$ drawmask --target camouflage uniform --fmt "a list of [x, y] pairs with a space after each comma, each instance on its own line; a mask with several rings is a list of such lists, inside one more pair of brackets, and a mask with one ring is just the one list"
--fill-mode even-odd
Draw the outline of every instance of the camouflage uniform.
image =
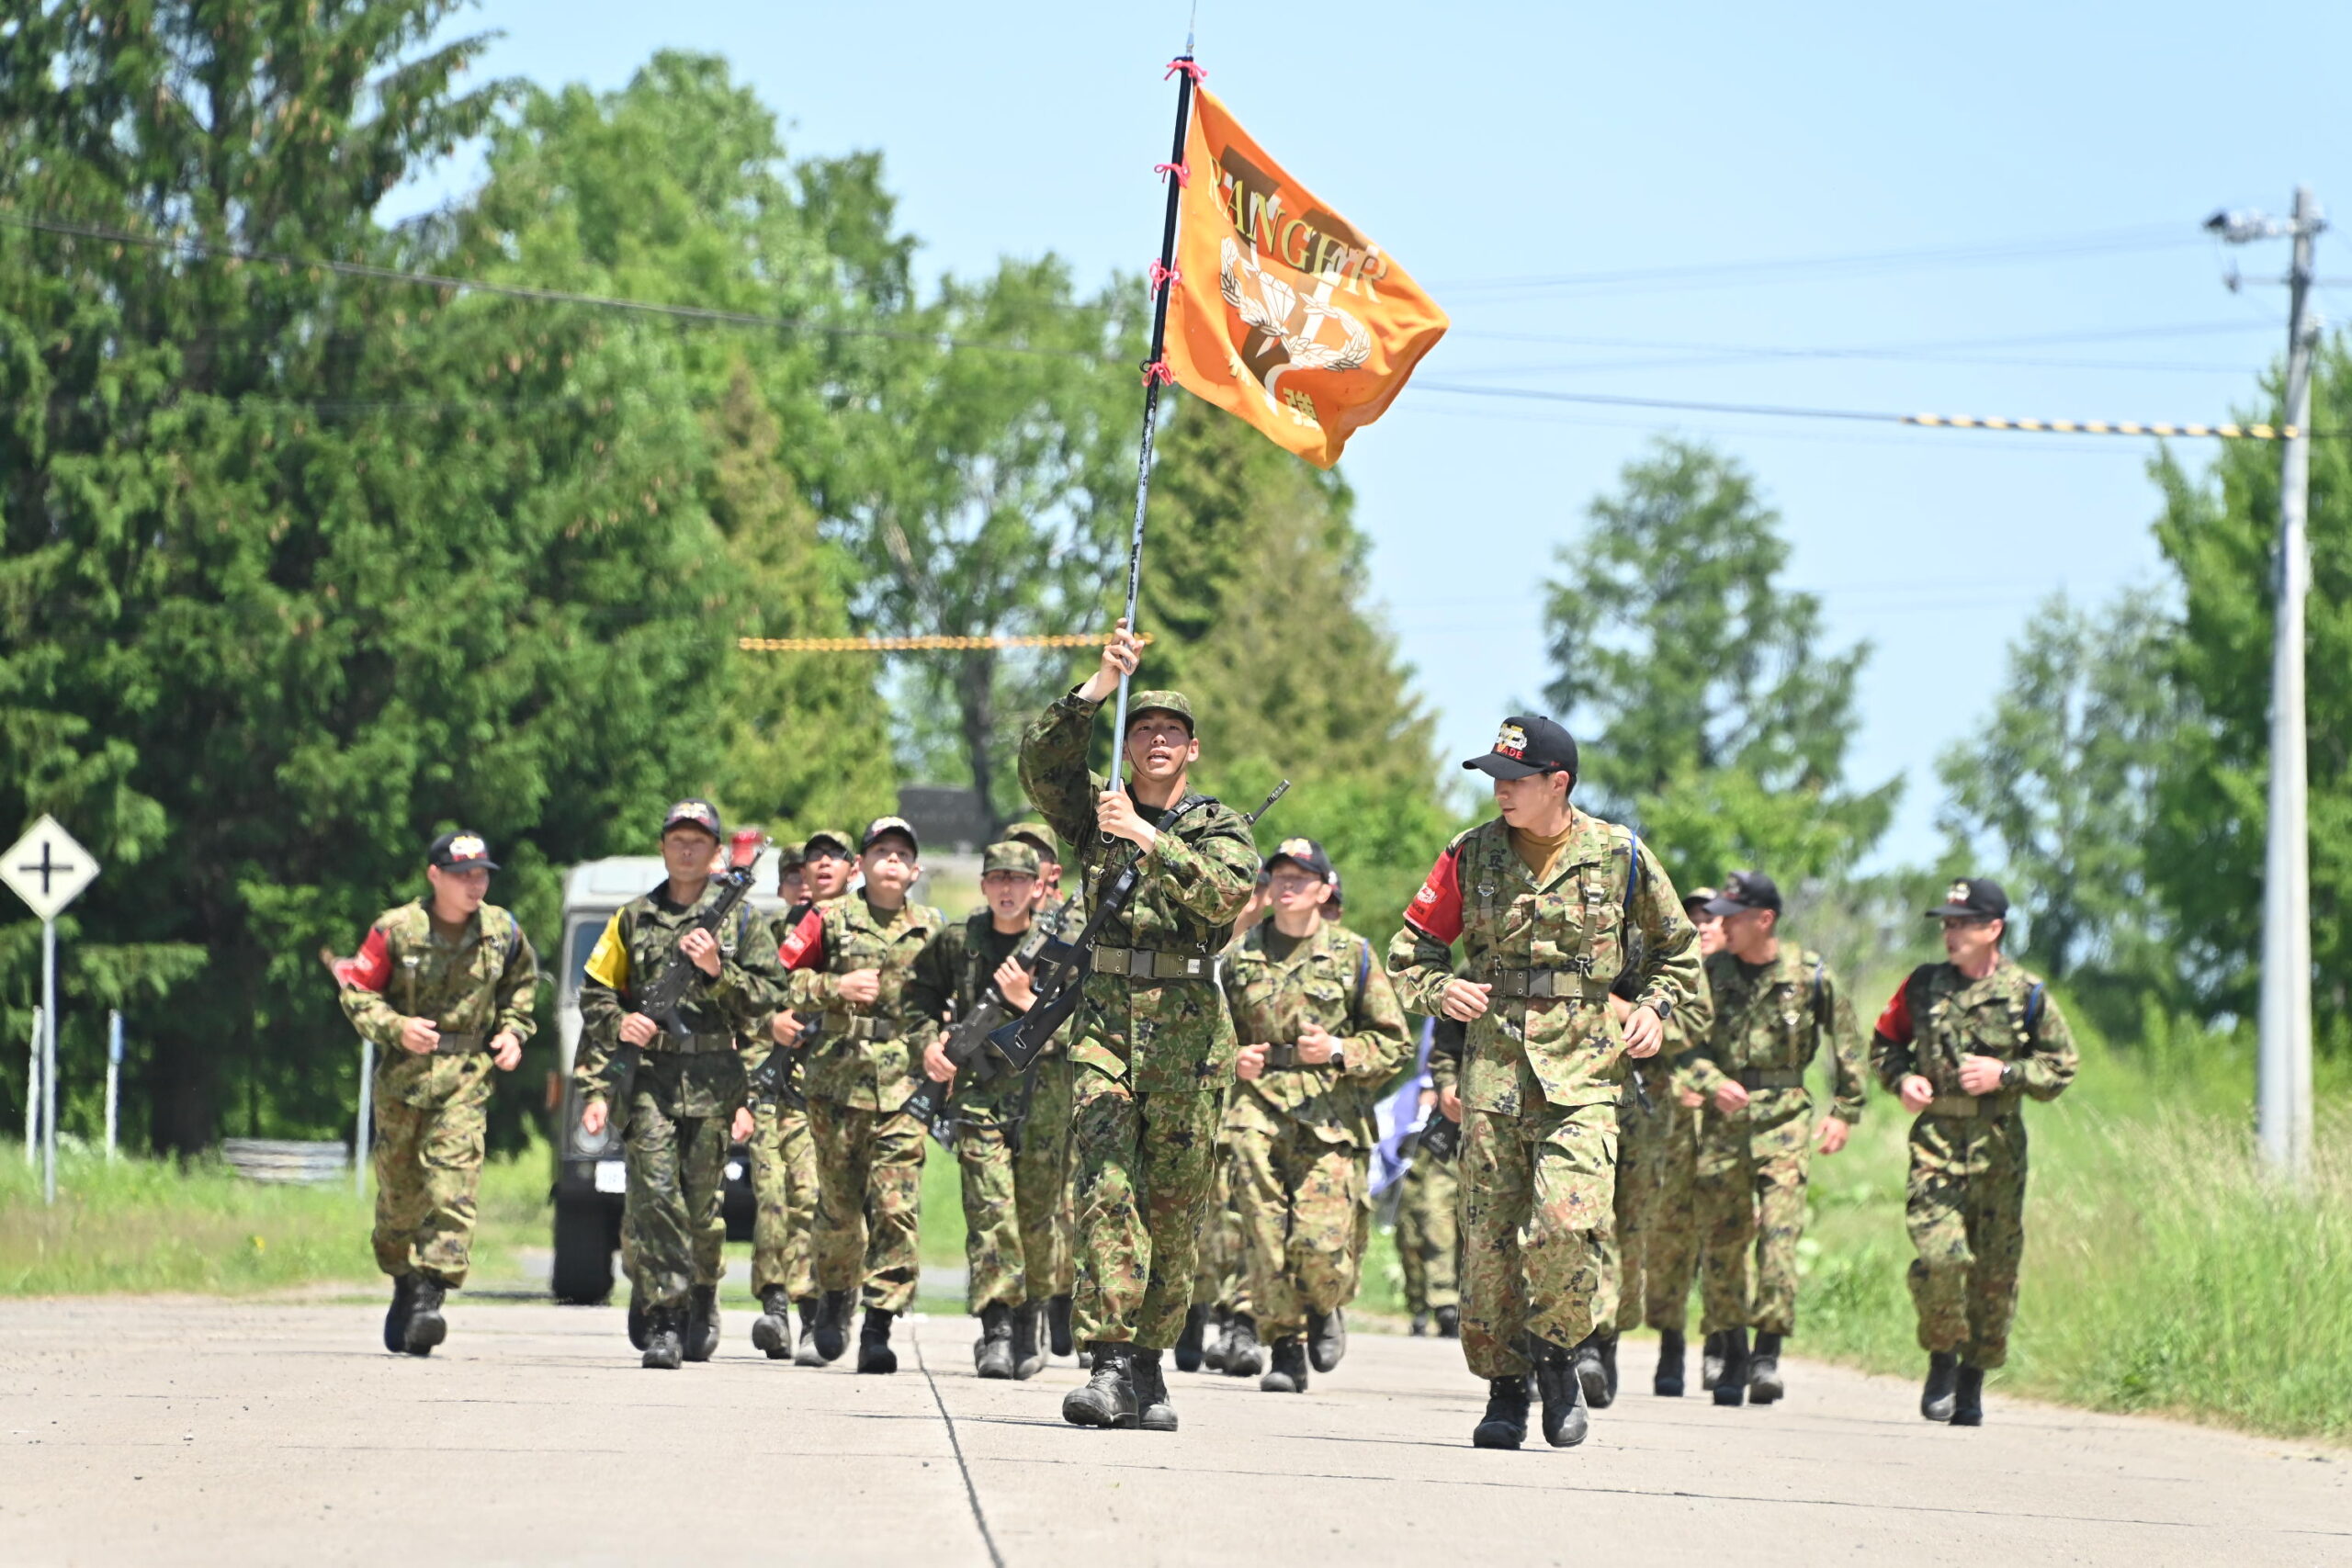
[[[1755, 966], [1720, 951], [1705, 962], [1715, 1015], [1708, 1037], [1682, 1055], [1677, 1077], [1706, 1096], [1696, 1170], [1705, 1282], [1703, 1328], [1708, 1334], [1753, 1326], [1764, 1334], [1792, 1334], [1814, 1121], [1804, 1073], [1824, 1044], [1828, 1047], [1832, 1082], [1830, 1115], [1856, 1126], [1863, 1112], [1862, 1046], [1849, 998], [1818, 955], [1784, 943], [1773, 962]], [[1725, 1115], [1711, 1103], [1715, 1091], [1728, 1081], [1741, 1082], [1752, 1098], [1741, 1111]]]
[[[821, 1010], [820, 1032], [802, 1066], [818, 1172], [818, 1200], [813, 1238], [815, 1281], [821, 1292], [861, 1290], [865, 1307], [903, 1314], [913, 1301], [920, 1277], [918, 1234], [921, 1176], [928, 1129], [900, 1111], [916, 1088], [922, 1043], [911, 1038], [906, 984], [917, 955], [947, 921], [939, 909], [910, 901], [896, 911], [876, 910], [861, 889], [820, 904], [796, 934], [798, 941], [814, 928], [821, 965], [792, 970], [789, 1002], [805, 1016]], [[874, 1004], [854, 1006], [840, 997], [840, 976], [865, 968], [880, 971], [880, 989]], [[797, 964], [808, 955], [786, 943], [786, 961]]]
[[1680, 1333], [1687, 1319], [1687, 1302], [1699, 1258], [1694, 1175], [1701, 1111], [1678, 1103], [1675, 1093], [1684, 1086], [1669, 1070], [1690, 1047], [1689, 1015], [1707, 1016], [1712, 1002], [1668, 1018], [1660, 1054], [1645, 1066], [1644, 1079], [1651, 1103], [1645, 1111], [1629, 1080], [1619, 1103], [1620, 1141], [1614, 1235], [1619, 1329], [1641, 1325]]
[[[534, 951], [513, 914], [484, 903], [454, 943], [435, 931], [425, 899], [386, 910], [374, 923], [358, 959], [339, 968], [341, 1006], [357, 1031], [378, 1047], [372, 1094], [377, 1196], [373, 1247], [379, 1269], [396, 1278], [418, 1270], [450, 1286], [461, 1286], [468, 1271], [480, 1175], [486, 1150], [485, 1111], [492, 1091], [490, 1040], [503, 1031], [525, 1042], [532, 1036], [537, 973]], [[440, 1030], [440, 1046], [429, 1055], [413, 1055], [400, 1044], [408, 1018], [431, 1019]]]
[[[817, 1167], [807, 1101], [795, 1075], [773, 1091], [753, 1091], [754, 1129], [750, 1146], [755, 1209], [752, 1259], [752, 1289], [755, 1299], [763, 1299], [769, 1289], [781, 1286], [792, 1301], [805, 1301], [816, 1294], [811, 1235], [817, 1201]], [[780, 949], [806, 910], [797, 908], [775, 916], [769, 921], [768, 939]], [[771, 1061], [767, 1077], [787, 1064]], [[807, 1048], [806, 1032], [795, 1049]]]
[[1248, 1043], [1290, 1044], [1309, 1023], [1320, 1024], [1340, 1046], [1339, 1064], [1275, 1066], [1235, 1089], [1223, 1123], [1233, 1153], [1233, 1181], [1246, 1234], [1251, 1288], [1261, 1337], [1270, 1342], [1305, 1334], [1310, 1314], [1325, 1314], [1345, 1305], [1355, 1295], [1362, 1262], [1359, 1224], [1371, 1209], [1366, 1163], [1377, 1140], [1366, 1092], [1394, 1077], [1410, 1051], [1401, 1008], [1366, 939], [1331, 922], [1293, 943], [1267, 921], [1254, 928], [1227, 953], [1223, 983], [1238, 1038]]
[[[1922, 965], [1905, 981], [1880, 1020], [1871, 1047], [1875, 1076], [1893, 1093], [1905, 1075], [1919, 1074], [1934, 1085], [1936, 1098], [1911, 1128], [1906, 1218], [1917, 1255], [1907, 1276], [1918, 1319], [1918, 1344], [1930, 1352], [1957, 1352], [1966, 1365], [1985, 1370], [2004, 1365], [2016, 1302], [2028, 1160], [2021, 1098], [2052, 1101], [2072, 1083], [2079, 1060], [2067, 1021], [2039, 979], [2005, 959], [1983, 979], [1971, 980], [1949, 963]], [[2002, 1087], [1989, 1095], [1967, 1096], [1959, 1086], [1959, 1062], [1972, 1054], [2009, 1063]]]
[[[733, 1112], [746, 1101], [746, 1067], [764, 1059], [768, 1043], [755, 1032], [777, 1005], [784, 977], [775, 946], [749, 905], [741, 905], [717, 932], [722, 968], [715, 979], [696, 975], [678, 1014], [692, 1034], [683, 1038], [663, 1030], [636, 1053], [626, 1103], [608, 1108], [623, 1134], [628, 1188], [623, 1249], [634, 1304], [651, 1314], [685, 1307], [690, 1288], [718, 1283], [723, 1242], [724, 1171]], [[610, 1065], [622, 1049], [619, 1026], [721, 889], [714, 879], [692, 908], [673, 902], [667, 882], [614, 914], [590, 957], [581, 989], [582, 1042], [573, 1077], [582, 1105], [607, 1100]]]
[[[1254, 889], [1259, 863], [1248, 826], [1238, 813], [1214, 801], [1183, 813], [1144, 859], [1140, 881], [1125, 909], [1101, 930], [1072, 1046], [1079, 1248], [1074, 1318], [1080, 1340], [1170, 1348], [1181, 1333], [1197, 1262], [1198, 1235], [1213, 1185], [1216, 1134], [1238, 1047], [1214, 968], [1234, 919]], [[1096, 825], [1097, 798], [1105, 783], [1085, 766], [1097, 705], [1072, 692], [1056, 702], [1024, 734], [1019, 766], [1026, 795], [1066, 843], [1080, 846], [1082, 880], [1102, 881], [1134, 852], [1125, 840], [1105, 847]]]
[[[1074, 1075], [1067, 1048], [1073, 1025], [1065, 1027], [1039, 1057], [1034, 1070], [1035, 1084], [1019, 1148], [1013, 1156], [1013, 1181], [1025, 1270], [1034, 1300], [1071, 1294], [1075, 1275], [1075, 1218], [1072, 1200]], [[1075, 899], [1056, 897], [1041, 903], [1033, 917], [1064, 940], [1074, 939], [1085, 922], [1082, 909]]]
[[[1390, 947], [1387, 964], [1405, 1007], [1433, 1015], [1454, 972], [1450, 944], [1462, 940], [1471, 977], [1495, 985], [1487, 1012], [1468, 1024], [1462, 1064], [1433, 1055], [1432, 1072], [1441, 1089], [1459, 1077], [1465, 1118], [1459, 1163], [1464, 1254], [1462, 1330], [1465, 1358], [1476, 1375], [1494, 1381], [1532, 1371], [1521, 1333], [1571, 1349], [1616, 1314], [1602, 1264], [1613, 1211], [1617, 1101], [1623, 1083], [1623, 1043], [1607, 1004], [1624, 961], [1628, 913], [1643, 937], [1634, 1002], [1668, 1015], [1699, 1000], [1696, 934], [1661, 866], [1625, 829], [1576, 812], [1548, 883], [1539, 886], [1498, 818], [1461, 834], [1438, 861]], [[1629, 866], [1637, 852], [1640, 870], [1628, 898]]]

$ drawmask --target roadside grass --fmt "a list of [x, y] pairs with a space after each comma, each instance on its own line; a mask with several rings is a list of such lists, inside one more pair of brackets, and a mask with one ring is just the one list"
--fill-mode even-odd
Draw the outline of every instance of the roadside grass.
[[[2096, 1039], [2085, 1039], [2083, 1073], [2060, 1101], [2026, 1107], [2030, 1142], [2026, 1255], [2009, 1362], [1992, 1381], [2021, 1393], [2106, 1411], [2160, 1413], [2281, 1436], [2352, 1439], [2352, 1404], [2343, 1393], [2352, 1371], [2352, 1096], [2324, 1094], [2312, 1179], [2304, 1191], [2287, 1190], [2261, 1169], [2250, 1125], [2251, 1068], [2239, 1040], [2215, 1035], [2194, 1054], [2160, 1039], [2125, 1057]], [[1874, 1090], [1869, 1112], [1846, 1153], [1815, 1162], [1796, 1350], [1913, 1378], [1924, 1371], [1905, 1278], [1912, 1253], [1904, 1220], [1906, 1115]]]

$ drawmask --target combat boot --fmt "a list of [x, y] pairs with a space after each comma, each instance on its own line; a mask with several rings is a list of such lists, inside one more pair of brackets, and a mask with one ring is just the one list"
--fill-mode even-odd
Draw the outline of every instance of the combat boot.
[[770, 1286], [761, 1293], [762, 1314], [753, 1323], [751, 1334], [752, 1344], [770, 1359], [788, 1359], [793, 1353], [794, 1340], [790, 1302], [786, 1288], [779, 1286]]
[[896, 1355], [889, 1343], [893, 1314], [888, 1310], [868, 1306], [865, 1311], [860, 1334], [856, 1371], [860, 1373], [894, 1374], [899, 1365]]
[[1517, 1450], [1524, 1439], [1530, 1405], [1529, 1379], [1525, 1374], [1489, 1379], [1489, 1395], [1486, 1409], [1473, 1434], [1473, 1446], [1483, 1449]]
[[1785, 1388], [1779, 1366], [1779, 1357], [1782, 1337], [1780, 1334], [1758, 1330], [1748, 1363], [1747, 1390], [1749, 1403], [1759, 1405], [1770, 1404], [1783, 1396]]
[[1072, 1333], [1072, 1300], [1070, 1294], [1063, 1293], [1053, 1296], [1047, 1305], [1047, 1318], [1049, 1329], [1051, 1353], [1056, 1356], [1071, 1356], [1074, 1350]]
[[1744, 1404], [1747, 1390], [1747, 1370], [1749, 1357], [1747, 1328], [1743, 1327], [1722, 1332], [1723, 1352], [1722, 1369], [1713, 1392], [1713, 1401], [1717, 1406], [1735, 1407]]
[[1184, 1324], [1174, 1349], [1175, 1368], [1182, 1372], [1196, 1372], [1202, 1365], [1204, 1337], [1208, 1312], [1206, 1305], [1195, 1304], [1187, 1309]]
[[1408, 1330], [1410, 1337], [1426, 1337], [1430, 1324], [1430, 1314], [1426, 1311], [1419, 1311], [1413, 1314]]
[[1091, 1373], [1088, 1382], [1066, 1394], [1061, 1408], [1063, 1419], [1071, 1425], [1108, 1428], [1133, 1428], [1138, 1422], [1133, 1346], [1117, 1342], [1097, 1342], [1090, 1346]]
[[1684, 1334], [1678, 1330], [1661, 1330], [1658, 1367], [1654, 1376], [1654, 1394], [1664, 1397], [1681, 1397], [1685, 1391], [1686, 1348]]
[[1931, 1421], [1949, 1422], [1955, 1412], [1959, 1366], [1957, 1355], [1951, 1352], [1938, 1351], [1930, 1353], [1929, 1367], [1919, 1406], [1922, 1416]]
[[1272, 1346], [1269, 1370], [1260, 1379], [1260, 1391], [1271, 1393], [1304, 1393], [1309, 1382], [1309, 1358], [1305, 1341], [1296, 1336], [1279, 1339]]
[[1228, 1315], [1213, 1307], [1204, 1329], [1202, 1360], [1204, 1370], [1222, 1374], [1227, 1369], [1227, 1350], [1229, 1343], [1230, 1325]]
[[[1001, 1302], [992, 1302], [984, 1306], [980, 1314], [981, 1334], [974, 1348], [977, 1376], [989, 1380], [1011, 1380], [1014, 1373], [1012, 1309]], [[861, 1371], [865, 1358], [865, 1346], [861, 1343]]]
[[1161, 1350], [1136, 1346], [1132, 1357], [1132, 1383], [1138, 1414], [1137, 1424], [1142, 1430], [1174, 1432], [1180, 1424], [1169, 1394], [1162, 1369]]
[[1604, 1336], [1597, 1331], [1587, 1336], [1569, 1354], [1585, 1404], [1594, 1409], [1606, 1408], [1612, 1398], [1603, 1348]]
[[1539, 1345], [1535, 1375], [1542, 1404], [1542, 1427], [1546, 1442], [1555, 1447], [1572, 1447], [1583, 1442], [1589, 1429], [1588, 1402], [1580, 1359], [1564, 1348], [1546, 1343]]
[[1307, 1317], [1307, 1351], [1314, 1371], [1327, 1373], [1332, 1371], [1341, 1360], [1347, 1347], [1347, 1336], [1342, 1309], [1336, 1308], [1327, 1314], [1309, 1311]]
[[410, 1273], [394, 1277], [391, 1300], [383, 1325], [383, 1341], [388, 1353], [405, 1353], [408, 1324], [415, 1294], [416, 1275]]
[[1043, 1334], [1046, 1307], [1043, 1302], [1033, 1302], [1012, 1309], [1012, 1352], [1014, 1379], [1024, 1381], [1034, 1376], [1045, 1365]]
[[1442, 1338], [1458, 1339], [1460, 1336], [1460, 1314], [1458, 1306], [1448, 1305], [1435, 1309], [1435, 1318], [1438, 1336]]
[[1724, 1334], [1720, 1331], [1707, 1333], [1703, 1339], [1702, 1391], [1712, 1391], [1718, 1386], [1723, 1368]]
[[815, 1330], [822, 1311], [820, 1299], [816, 1297], [799, 1298], [794, 1304], [799, 1324], [798, 1343], [793, 1354], [793, 1364], [799, 1367], [820, 1368], [826, 1363], [818, 1348]]
[[1248, 1313], [1236, 1313], [1232, 1316], [1225, 1348], [1225, 1373], [1234, 1377], [1257, 1377], [1265, 1368], [1264, 1349], [1258, 1337], [1254, 1318]]
[[447, 1325], [442, 1314], [446, 1286], [435, 1277], [419, 1271], [415, 1276], [414, 1292], [404, 1337], [403, 1348], [410, 1355], [425, 1357], [447, 1337]]
[[641, 1364], [644, 1369], [678, 1370], [684, 1359], [683, 1327], [684, 1314], [673, 1309], [653, 1309], [646, 1314], [646, 1341]]
[[851, 1309], [851, 1291], [825, 1291], [821, 1296], [811, 1337], [820, 1363], [829, 1364], [840, 1359], [846, 1348], [848, 1325]]
[[684, 1344], [685, 1360], [707, 1363], [718, 1347], [720, 1335], [720, 1314], [717, 1301], [717, 1285], [696, 1285], [690, 1290], [687, 1323]]
[[642, 1304], [633, 1286], [627, 1312], [627, 1330], [632, 1347], [641, 1351], [647, 1348], [650, 1325], [650, 1314]]
[[1982, 1395], [1984, 1370], [1963, 1363], [1958, 1369], [1954, 1399], [1949, 1424], [1954, 1427], [1981, 1427], [1984, 1423]]
[[1606, 1375], [1608, 1400], [1594, 1407], [1602, 1408], [1612, 1403], [1619, 1387], [1619, 1373], [1617, 1354], [1620, 1336], [1613, 1331], [1604, 1336], [1601, 1346], [1601, 1357]]

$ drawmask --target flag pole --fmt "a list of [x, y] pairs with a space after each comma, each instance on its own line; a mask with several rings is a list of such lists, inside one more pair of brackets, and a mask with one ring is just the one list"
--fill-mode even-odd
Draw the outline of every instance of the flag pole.
[[[1165, 362], [1165, 335], [1170, 299], [1175, 282], [1175, 250], [1182, 192], [1190, 175], [1184, 165], [1193, 90], [1203, 73], [1193, 61], [1193, 38], [1189, 32], [1184, 51], [1169, 67], [1180, 83], [1170, 159], [1163, 168], [1167, 188], [1162, 243], [1153, 280], [1154, 309], [1148, 358], [1144, 367], [1145, 395], [1136, 498], [1127, 569], [1125, 617], [1129, 633], [1136, 632], [1140, 569], [1159, 388], [1173, 378]], [[1112, 788], [1123, 788], [1125, 743], [1131, 677], [1123, 672], [1118, 685], [1113, 743]]]

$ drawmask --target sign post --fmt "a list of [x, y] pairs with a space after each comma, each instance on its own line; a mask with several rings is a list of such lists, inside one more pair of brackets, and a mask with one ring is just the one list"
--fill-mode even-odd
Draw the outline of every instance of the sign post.
[[40, 1094], [44, 1168], [44, 1200], [49, 1205], [55, 1202], [57, 1144], [56, 1088], [57, 1072], [56, 917], [98, 875], [98, 864], [53, 818], [45, 814], [0, 859], [0, 877], [43, 922]]

